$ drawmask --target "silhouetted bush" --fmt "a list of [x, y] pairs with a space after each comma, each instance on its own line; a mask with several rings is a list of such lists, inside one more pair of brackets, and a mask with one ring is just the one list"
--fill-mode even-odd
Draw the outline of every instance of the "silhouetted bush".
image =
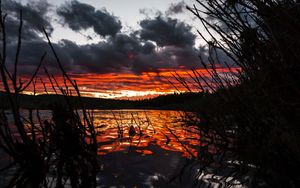
[[[91, 114], [82, 103], [81, 96], [75, 81], [73, 81], [65, 71], [54, 49], [46, 31], [43, 30], [49, 45], [55, 57], [64, 79], [64, 85], [59, 85], [54, 76], [50, 75], [45, 67], [45, 72], [54, 89], [57, 86], [57, 90], [53, 89], [57, 95], [53, 95], [61, 100], [64, 105], [55, 104], [52, 108], [52, 119], [49, 120], [41, 119], [39, 109], [28, 108], [28, 117], [25, 117], [21, 111], [20, 101], [21, 93], [32, 84], [35, 89], [36, 78], [37, 74], [46, 55], [46, 52], [42, 56], [40, 62], [37, 67], [30, 80], [23, 82], [19, 78], [17, 69], [21, 47], [22, 29], [22, 11], [20, 11], [20, 23], [16, 50], [16, 54], [13, 71], [9, 73], [6, 62], [6, 30], [5, 23], [6, 15], [2, 13], [1, 4], [0, 5], [0, 23], [2, 38], [2, 51], [0, 54], [0, 72], [5, 97], [4, 98], [12, 115], [13, 122], [9, 122], [6, 109], [1, 109], [0, 124], [0, 147], [12, 160], [11, 164], [4, 168], [6, 181], [4, 186], [11, 187], [63, 187], [67, 185], [74, 187], [96, 187], [96, 174], [99, 166], [97, 157], [98, 145], [96, 138], [97, 134], [94, 128], [92, 112]], [[78, 100], [76, 105], [70, 101], [72, 94], [71, 89], [75, 94]]]
[[[199, 31], [199, 35], [207, 42], [210, 57], [207, 62], [201, 58], [201, 63], [211, 74], [214, 84], [204, 82], [203, 77], [199, 76], [203, 83], [202, 87], [210, 88], [214, 93], [207, 97], [202, 101], [199, 115], [202, 120], [198, 126], [202, 131], [202, 141], [199, 153], [201, 162], [205, 168], [217, 162], [222, 169], [230, 167], [228, 161], [236, 160], [238, 164], [229, 176], [239, 179], [241, 175], [249, 173], [255, 169], [255, 174], [249, 181], [253, 186], [272, 187], [300, 187], [299, 171], [300, 163], [300, 151], [299, 147], [300, 139], [299, 115], [300, 111], [299, 99], [300, 83], [300, 40], [299, 36], [300, 28], [300, 5], [298, 1], [290, 0], [238, 0], [234, 1], [222, 0], [197, 1], [193, 7], [187, 7], [197, 18], [202, 23], [209, 38]], [[229, 69], [238, 68], [238, 72], [232, 71], [230, 77], [219, 74], [216, 68], [217, 64]], [[217, 58], [219, 54], [229, 58], [230, 62]], [[215, 153], [208, 148], [216, 148]]]

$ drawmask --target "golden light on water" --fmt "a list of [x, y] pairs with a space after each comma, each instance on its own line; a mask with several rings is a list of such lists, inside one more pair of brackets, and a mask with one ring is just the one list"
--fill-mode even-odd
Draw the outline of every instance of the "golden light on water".
[[[95, 123], [101, 127], [98, 128], [99, 134], [97, 138], [100, 146], [99, 149], [99, 155], [105, 155], [114, 152], [123, 152], [127, 153], [132, 152], [145, 155], [152, 155], [156, 152], [150, 149], [153, 147], [159, 147], [167, 151], [176, 152], [180, 152], [185, 157], [197, 157], [198, 155], [197, 146], [199, 146], [199, 131], [195, 128], [189, 127], [189, 131], [185, 126], [185, 123], [181, 116], [181, 112], [175, 111], [163, 111], [149, 110], [145, 111], [139, 110], [127, 110], [123, 111], [103, 111], [95, 113]], [[134, 135], [130, 135], [129, 131], [131, 126], [134, 127], [135, 133]]]
[[[197, 158], [199, 153], [198, 149], [200, 144], [200, 130], [192, 123], [196, 117], [191, 113], [186, 114], [187, 112], [164, 110], [129, 110], [93, 110], [94, 120], [94, 125], [98, 134], [97, 139], [99, 145], [98, 150], [98, 155], [105, 155], [118, 152], [127, 153], [132, 153], [144, 155], [156, 155], [156, 152], [164, 150], [166, 155], [172, 152], [181, 153], [183, 157], [191, 158], [192, 157]], [[41, 118], [51, 120], [51, 111], [47, 110], [41, 110], [40, 113]], [[25, 118], [28, 116], [28, 111], [24, 110], [22, 112]], [[130, 133], [130, 129], [134, 130], [134, 134]], [[35, 122], [37, 117], [34, 116]], [[10, 118], [11, 123], [14, 121]]]
[[[133, 153], [139, 155], [156, 155], [156, 152], [164, 150], [166, 155], [172, 152], [181, 153], [183, 157], [193, 158], [198, 158], [198, 150], [200, 143], [200, 133], [196, 126], [191, 125], [187, 126], [187, 121], [195, 120], [192, 113], [187, 114], [180, 111], [158, 110], [96, 110], [93, 112], [94, 116], [94, 125], [98, 134], [97, 139], [99, 147], [98, 150], [98, 155], [105, 155], [118, 152], [127, 153]], [[40, 114], [43, 119], [47, 119], [51, 121], [51, 111], [47, 110], [41, 110]], [[24, 116], [28, 117], [28, 111], [22, 111]], [[130, 133], [130, 129], [134, 130], [134, 134]], [[186, 119], [187, 117], [191, 117], [191, 119]]]

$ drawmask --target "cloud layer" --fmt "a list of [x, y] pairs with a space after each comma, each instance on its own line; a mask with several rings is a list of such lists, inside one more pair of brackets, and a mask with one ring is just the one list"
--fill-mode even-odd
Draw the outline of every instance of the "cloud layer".
[[141, 39], [154, 41], [159, 46], [178, 46], [182, 47], [189, 46], [194, 46], [196, 36], [191, 32], [191, 26], [188, 25], [176, 19], [174, 19], [167, 17], [158, 16], [153, 19], [146, 19], [141, 21], [140, 25], [142, 28], [140, 32]]
[[186, 5], [187, 4], [183, 1], [176, 3], [172, 3], [166, 12], [167, 15], [171, 15], [183, 13], [185, 9]]
[[75, 31], [79, 31], [83, 29], [85, 30], [91, 28], [98, 34], [102, 36], [113, 36], [119, 32], [122, 27], [121, 22], [115, 17], [107, 12], [105, 9], [101, 10], [96, 10], [96, 8], [88, 4], [77, 2], [79, 1], [72, 1], [65, 4], [57, 9], [57, 14], [62, 18], [64, 23], [68, 25], [71, 29]]
[[20, 23], [19, 19], [20, 17], [20, 11], [22, 11], [23, 25], [22, 35], [24, 40], [31, 40], [38, 39], [43, 27], [51, 34], [53, 30], [53, 27], [47, 14], [51, 6], [46, 0], [33, 1], [25, 5], [23, 5], [13, 0], [2, 0], [2, 7], [3, 11], [7, 14], [6, 21], [6, 31], [8, 39], [7, 42], [13, 42], [16, 40], [12, 37], [16, 37], [18, 32], [18, 28]]

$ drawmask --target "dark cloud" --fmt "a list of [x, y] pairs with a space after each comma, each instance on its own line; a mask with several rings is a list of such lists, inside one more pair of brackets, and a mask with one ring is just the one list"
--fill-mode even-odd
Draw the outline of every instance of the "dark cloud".
[[[138, 75], [144, 73], [151, 72], [155, 72], [159, 73], [161, 69], [170, 69], [177, 70], [184, 69], [188, 70], [192, 68], [198, 68], [202, 67], [198, 56], [201, 54], [202, 58], [205, 62], [208, 62], [209, 49], [207, 47], [198, 49], [196, 49], [192, 46], [178, 47], [180, 46], [173, 46], [157, 47], [151, 42], [142, 42], [136, 35], [128, 35], [119, 33], [114, 37], [109, 37], [107, 41], [103, 41], [95, 44], [80, 45], [68, 40], [62, 40], [61, 42], [53, 44], [66, 70], [70, 73], [94, 73], [98, 74], [113, 73], [131, 72]], [[36, 41], [24, 41], [22, 45], [23, 47], [21, 52], [20, 63], [21, 68], [19, 70], [24, 74], [32, 74], [32, 71], [37, 65], [42, 54], [47, 51], [48, 55], [44, 65], [54, 74], [60, 74], [55, 59], [52, 54], [47, 43], [41, 40], [40, 41], [34, 40]], [[232, 66], [232, 62], [228, 56], [223, 52], [218, 49], [215, 53], [214, 49], [211, 53], [211, 58], [216, 62], [220, 60], [219, 64], [224, 66], [225, 61]], [[12, 64], [15, 51], [15, 44], [11, 42], [8, 46], [8, 53], [10, 65]], [[216, 58], [216, 52], [219, 58]]]
[[74, 1], [69, 2], [57, 9], [57, 14], [63, 18], [63, 22], [69, 26], [72, 30], [77, 31], [84, 29], [92, 28], [98, 34], [102, 36], [112, 36], [119, 32], [122, 27], [120, 22], [117, 18], [110, 14], [105, 10], [96, 10], [93, 6], [73, 0]]
[[[47, 51], [47, 55], [43, 65], [44, 66], [52, 72], [55, 73], [60, 73], [58, 69], [58, 67], [54, 57], [52, 54], [48, 45], [45, 41], [41, 40], [23, 40], [22, 42], [19, 61], [19, 74], [24, 75], [32, 75], [33, 72], [38, 65], [40, 61], [41, 56]], [[13, 64], [15, 59], [16, 49], [16, 43], [15, 41], [7, 44], [7, 65], [9, 70], [13, 70]], [[72, 65], [73, 62], [69, 61], [70, 59], [69, 54], [67, 53], [61, 53], [62, 47], [62, 45], [53, 43], [54, 46], [57, 50], [59, 54], [61, 59], [65, 62], [64, 64], [66, 68], [67, 71], [71, 71], [73, 70]]]
[[155, 9], [143, 8], [141, 9], [139, 9], [139, 13], [147, 17], [148, 18], [152, 17], [150, 16], [156, 16], [154, 17], [161, 16], [164, 14], [160, 11]]
[[23, 33], [24, 39], [37, 38], [42, 31], [43, 26], [50, 34], [53, 30], [53, 28], [50, 22], [51, 19], [47, 16], [50, 7], [51, 7], [47, 0], [31, 1], [30, 1], [25, 5], [23, 5], [13, 0], [5, 0], [1, 2], [3, 7], [4, 12], [7, 12], [8, 15], [7, 20], [7, 27], [5, 28], [8, 28], [7, 34], [10, 36], [16, 36], [18, 31], [20, 11], [22, 10], [23, 18], [23, 28], [24, 26]]
[[177, 68], [182, 65], [189, 68], [194, 67], [197, 59], [197, 51], [192, 47], [188, 47], [184, 48], [171, 46], [162, 48], [157, 51], [154, 44], [150, 42], [142, 43], [139, 38], [133, 35], [118, 34], [114, 37], [111, 37], [106, 41], [95, 44], [87, 45], [77, 45], [70, 41], [63, 41], [61, 52], [68, 53], [68, 60], [73, 67], [73, 72], [81, 73], [84, 72], [103, 73], [107, 73], [127, 71], [131, 71], [137, 74], [150, 71], [159, 71], [160, 68]]
[[142, 46], [141, 51], [143, 54], [148, 54], [153, 53], [156, 47], [153, 43], [149, 42], [147, 42]]
[[[7, 41], [8, 43], [12, 42], [16, 42], [15, 40], [17, 39], [19, 26], [20, 22], [19, 20], [11, 18], [12, 17], [7, 17], [6, 20], [5, 25], [6, 29]], [[40, 35], [38, 34], [42, 33], [38, 30], [36, 30], [27, 24], [25, 24], [23, 25], [22, 34], [22, 39], [25, 40], [36, 40], [40, 39]]]
[[183, 1], [176, 3], [172, 3], [166, 12], [166, 15], [171, 15], [183, 13], [184, 9], [185, 11], [186, 3]]
[[[135, 36], [118, 33], [115, 37], [111, 37], [106, 41], [101, 42], [94, 44], [80, 45], [68, 40], [62, 40], [61, 42], [53, 44], [66, 70], [71, 73], [95, 73], [99, 74], [110, 73], [132, 72], [136, 74], [140, 74], [144, 72], [158, 72], [162, 68], [168, 69], [172, 68], [176, 68], [178, 69], [184, 67], [188, 69], [198, 66], [198, 51], [192, 47], [181, 47], [171, 46], [163, 47], [158, 49], [152, 42], [142, 42]], [[46, 51], [48, 54], [44, 65], [50, 69], [55, 74], [60, 73], [55, 60], [46, 42], [41, 40], [36, 40], [32, 41], [24, 41], [22, 44], [22, 49], [20, 59], [20, 71], [24, 74], [31, 74], [33, 69], [37, 65], [42, 54]], [[8, 46], [8, 64], [11, 66], [14, 59], [16, 43], [11, 43]]]
[[[13, 69], [12, 65], [14, 61], [16, 52], [18, 33], [20, 22], [20, 11], [22, 10], [23, 19], [22, 36], [21, 54], [20, 59], [20, 65], [19, 69], [21, 74], [25, 74], [29, 75], [32, 74], [38, 64], [40, 59], [42, 55], [48, 48], [47, 44], [44, 40], [43, 42], [42, 31], [43, 26], [47, 30], [50, 35], [53, 30], [53, 28], [50, 22], [51, 19], [48, 16], [49, 8], [50, 6], [46, 0], [34, 1], [30, 1], [24, 5], [20, 3], [13, 0], [3, 0], [2, 3], [3, 12], [7, 14], [5, 22], [5, 26], [7, 46], [7, 64], [9, 69]], [[2, 37], [0, 44], [2, 51]], [[50, 68], [52, 66], [50, 63]]]
[[158, 16], [153, 19], [146, 19], [140, 22], [140, 26], [142, 27], [140, 34], [141, 38], [145, 40], [150, 40], [155, 42], [159, 46], [169, 46], [171, 45], [184, 47], [185, 46], [194, 46], [196, 36], [191, 32], [191, 26], [188, 25], [176, 19], [174, 19], [167, 17], [165, 18], [161, 16]]

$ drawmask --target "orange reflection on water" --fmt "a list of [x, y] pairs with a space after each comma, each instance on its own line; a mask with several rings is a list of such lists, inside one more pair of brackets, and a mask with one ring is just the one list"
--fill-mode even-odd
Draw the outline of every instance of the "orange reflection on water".
[[155, 151], [151, 150], [153, 144], [154, 145], [168, 151], [181, 152], [186, 157], [197, 157], [198, 154], [197, 149], [199, 145], [199, 131], [194, 127], [189, 126], [187, 129], [186, 124], [182, 117], [183, 113], [176, 111], [169, 111], [149, 110], [145, 111], [139, 110], [123, 110], [121, 111], [96, 111], [95, 116], [95, 123], [98, 127], [97, 130], [99, 134], [97, 138], [99, 143], [99, 147], [98, 154], [103, 155], [113, 152], [134, 152], [146, 155], [155, 155]]

